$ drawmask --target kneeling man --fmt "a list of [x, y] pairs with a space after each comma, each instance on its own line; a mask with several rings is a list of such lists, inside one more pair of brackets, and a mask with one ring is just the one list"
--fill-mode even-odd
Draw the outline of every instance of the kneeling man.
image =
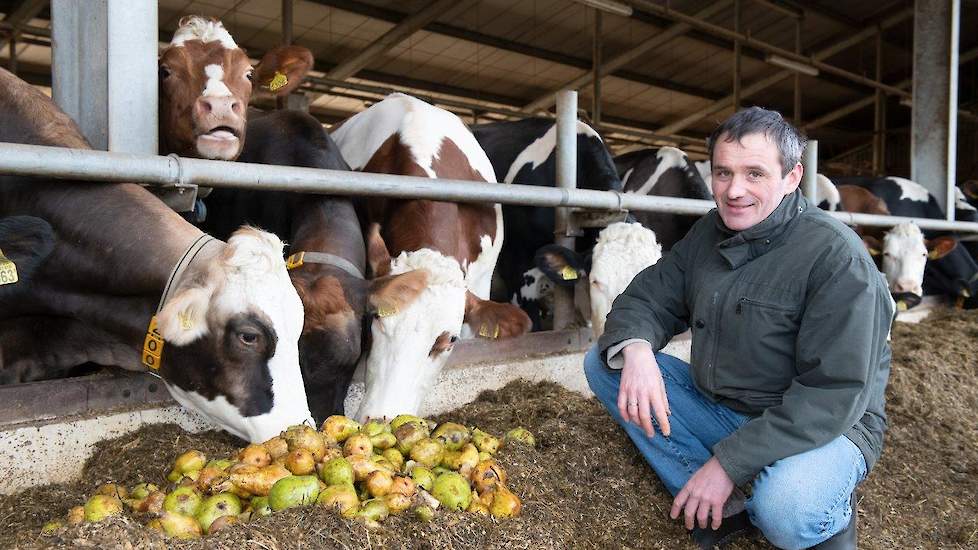
[[[674, 497], [671, 517], [683, 516], [698, 545], [709, 549], [755, 527], [774, 545], [785, 548], [856, 548], [855, 486], [863, 480], [880, 455], [885, 427], [884, 396], [891, 361], [888, 337], [895, 310], [885, 281], [854, 231], [815, 207], [797, 190], [804, 171], [799, 161], [807, 140], [778, 113], [755, 107], [740, 111], [718, 127], [709, 140], [715, 209], [703, 217], [657, 264], [639, 273], [616, 301], [607, 318], [606, 331], [584, 361], [589, 386], [633, 441]], [[674, 335], [692, 329], [691, 363], [658, 352]], [[741, 490], [750, 486], [750, 498]]]

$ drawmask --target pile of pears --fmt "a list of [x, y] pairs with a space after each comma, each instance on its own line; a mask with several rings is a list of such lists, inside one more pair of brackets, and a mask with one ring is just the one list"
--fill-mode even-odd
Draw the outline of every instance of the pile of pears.
[[[102, 484], [84, 505], [70, 509], [66, 523], [96, 522], [128, 511], [168, 536], [184, 539], [197, 538], [231, 525], [297, 506], [323, 505], [344, 518], [355, 518], [374, 528], [391, 514], [409, 513], [421, 521], [431, 521], [439, 510], [465, 511], [500, 518], [518, 516], [522, 501], [506, 486], [507, 472], [492, 457], [503, 444], [535, 445], [533, 434], [521, 427], [511, 430], [501, 439], [477, 429], [449, 421], [440, 425], [413, 415], [399, 415], [389, 422], [371, 420], [363, 424], [337, 414], [326, 419], [320, 430], [306, 425], [294, 425], [270, 440], [242, 448], [233, 459], [210, 459], [195, 449], [177, 456], [167, 477], [168, 493], [155, 484], [141, 483], [130, 489], [114, 483]], [[48, 533], [62, 527], [62, 521], [51, 521], [41, 529]]]

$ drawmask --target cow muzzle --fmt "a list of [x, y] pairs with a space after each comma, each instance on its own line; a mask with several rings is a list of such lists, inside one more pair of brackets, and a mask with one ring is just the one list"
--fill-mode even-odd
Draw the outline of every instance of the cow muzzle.
[[910, 292], [900, 292], [891, 294], [896, 303], [898, 311], [901, 311], [911, 309], [916, 306], [921, 302], [922, 298], [920, 295]]

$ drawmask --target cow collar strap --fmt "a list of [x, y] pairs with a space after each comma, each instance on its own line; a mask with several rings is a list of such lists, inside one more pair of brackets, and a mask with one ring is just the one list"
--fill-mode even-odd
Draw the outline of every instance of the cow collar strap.
[[204, 233], [191, 244], [174, 267], [169, 276], [156, 311], [151, 319], [144, 342], [142, 353], [142, 364], [148, 368], [150, 373], [154, 375], [161, 365], [161, 358], [164, 345], [164, 341], [157, 328], [157, 318], [167, 301], [175, 283], [194, 260], [196, 256], [207, 244], [217, 239]]
[[329, 253], [319, 252], [310, 252], [300, 251], [289, 256], [286, 260], [286, 267], [290, 270], [300, 267], [306, 263], [312, 263], [335, 266], [356, 278], [361, 279], [365, 278], [362, 272], [351, 262], [341, 257]]

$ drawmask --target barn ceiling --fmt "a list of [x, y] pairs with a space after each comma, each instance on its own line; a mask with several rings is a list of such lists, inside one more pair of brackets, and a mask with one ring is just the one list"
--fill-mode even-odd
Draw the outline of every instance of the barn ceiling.
[[[627, 59], [601, 80], [600, 127], [615, 149], [622, 150], [642, 144], [672, 143], [696, 153], [715, 124], [732, 112], [734, 43], [726, 32], [736, 30], [735, 6], [739, 6], [739, 32], [755, 41], [794, 53], [799, 32], [801, 54], [829, 65], [816, 76], [799, 75], [802, 126], [819, 141], [824, 158], [867, 144], [874, 133], [872, 103], [836, 118], [838, 110], [872, 96], [874, 89], [857, 79], [876, 80], [877, 47], [874, 29], [882, 24], [882, 83], [896, 85], [910, 78], [912, 65], [912, 1], [903, 0], [857, 2], [773, 0], [655, 0], [618, 1], [634, 8], [630, 17], [602, 12], [601, 63]], [[580, 89], [579, 106], [592, 118], [593, 85], [579, 82], [593, 70], [595, 10], [573, 0], [294, 0], [293, 41], [312, 49], [318, 64], [306, 89], [313, 113], [329, 123], [358, 112], [391, 90], [407, 91], [438, 102], [469, 120], [509, 119], [551, 109], [553, 92], [573, 82]], [[182, 15], [197, 14], [219, 17], [238, 42], [255, 57], [282, 42], [282, 0], [159, 0], [160, 41], [167, 42]], [[17, 28], [16, 57], [18, 74], [39, 85], [50, 85], [50, 10], [47, 0], [0, 0], [0, 63], [9, 64], [9, 30]], [[796, 74], [765, 61], [765, 45], [741, 43], [741, 105], [763, 105], [794, 117]], [[965, 30], [978, 28], [978, 0], [963, 0], [961, 22], [960, 105], [967, 111], [978, 112], [978, 63], [974, 62], [978, 36]], [[911, 112], [892, 95], [887, 100], [887, 126], [890, 132], [906, 132]], [[826, 57], [835, 45], [866, 30], [868, 38]], [[697, 16], [705, 25], [682, 28], [683, 16]], [[384, 36], [390, 44], [369, 56], [370, 46]], [[976, 117], [964, 118], [962, 126], [974, 133]]]

